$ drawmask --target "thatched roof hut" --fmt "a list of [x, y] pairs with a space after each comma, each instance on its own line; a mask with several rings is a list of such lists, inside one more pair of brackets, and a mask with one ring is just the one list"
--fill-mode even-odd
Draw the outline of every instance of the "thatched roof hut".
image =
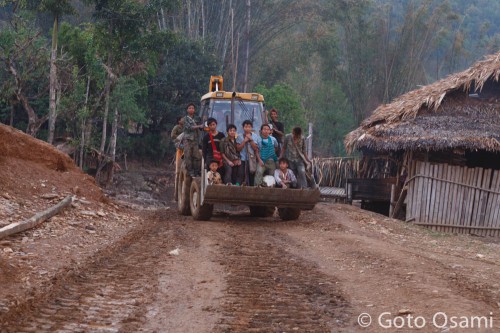
[[385, 172], [368, 178], [379, 178], [396, 177], [397, 182], [392, 191], [398, 200], [391, 200], [392, 217], [404, 212], [405, 220], [441, 231], [470, 233], [500, 237], [500, 149], [500, 52], [478, 62], [468, 69], [416, 90], [404, 94], [389, 104], [379, 106], [370, 117], [363, 121], [360, 127], [348, 134], [345, 139], [347, 151], [359, 150], [363, 152], [363, 162], [386, 157], [387, 165], [395, 163], [397, 172]]
[[389, 104], [379, 106], [370, 117], [363, 121], [360, 127], [348, 134], [345, 139], [346, 150], [350, 152], [356, 150], [382, 152], [395, 151], [458, 151], [462, 150], [475, 151], [500, 152], [500, 52], [474, 64], [467, 70], [453, 75], [429, 85], [402, 95]]

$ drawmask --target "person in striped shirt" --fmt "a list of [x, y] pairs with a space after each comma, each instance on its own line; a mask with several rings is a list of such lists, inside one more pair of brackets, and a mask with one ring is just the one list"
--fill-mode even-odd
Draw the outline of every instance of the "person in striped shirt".
[[278, 159], [277, 154], [279, 146], [278, 145], [278, 141], [272, 136], [269, 135], [271, 130], [269, 124], [263, 124], [261, 127], [261, 134], [257, 140], [257, 144], [259, 152], [258, 159], [258, 163], [254, 182], [255, 186], [260, 186], [262, 183], [264, 174], [267, 174], [273, 176], [276, 169], [276, 163]]

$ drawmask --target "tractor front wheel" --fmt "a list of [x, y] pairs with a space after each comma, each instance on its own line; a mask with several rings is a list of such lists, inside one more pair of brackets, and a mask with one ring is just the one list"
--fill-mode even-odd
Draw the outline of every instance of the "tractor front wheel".
[[178, 184], [177, 188], [178, 192], [178, 210], [181, 215], [189, 216], [191, 214], [190, 205], [190, 190], [192, 178], [188, 175], [186, 170], [184, 168], [179, 174]]
[[190, 194], [190, 209], [194, 220], [200, 220], [205, 221], [209, 220], [212, 216], [213, 212], [213, 205], [209, 204], [201, 204], [201, 182], [199, 176], [191, 181]]

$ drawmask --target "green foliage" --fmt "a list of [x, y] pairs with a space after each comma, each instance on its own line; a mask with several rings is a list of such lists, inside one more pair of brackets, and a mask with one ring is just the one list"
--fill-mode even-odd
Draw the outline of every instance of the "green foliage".
[[40, 0], [36, 1], [37, 5], [34, 9], [36, 10], [49, 12], [56, 17], [59, 17], [63, 15], [70, 14], [74, 14], [75, 12], [70, 0]]
[[314, 92], [314, 97], [312, 103], [312, 111], [309, 113], [312, 115], [314, 127], [314, 150], [323, 156], [346, 156], [345, 148], [343, 143], [345, 135], [356, 127], [356, 124], [350, 103], [338, 83], [327, 81], [322, 87]]
[[123, 135], [120, 139], [119, 149], [122, 151], [126, 151], [128, 156], [132, 159], [137, 159], [141, 160], [148, 159], [153, 161], [159, 163], [163, 160], [167, 152], [167, 151], [174, 152], [172, 148], [166, 145], [162, 136], [163, 133], [146, 131], [143, 135]]
[[25, 130], [28, 119], [28, 115], [19, 104], [20, 102], [16, 94], [25, 96], [32, 108], [34, 109], [36, 116], [41, 117], [47, 113], [48, 105], [48, 99], [44, 99], [34, 98], [46, 89], [48, 78], [46, 65], [48, 64], [47, 40], [41, 36], [39, 31], [32, 21], [32, 16], [26, 12], [22, 12], [13, 18], [12, 25], [6, 26], [0, 29], [0, 99], [7, 105], [14, 104], [15, 110], [15, 127]]
[[173, 39], [171, 35], [160, 33], [156, 36], [159, 40], [156, 44], [156, 51], [162, 56], [157, 58], [158, 62], [154, 73], [150, 74], [148, 80], [149, 92], [148, 107], [152, 124], [158, 130], [171, 129], [175, 124], [175, 117], [184, 114], [186, 105], [192, 102], [198, 104], [201, 97], [207, 91], [210, 75], [217, 74], [215, 57], [203, 51], [203, 45], [180, 37]]
[[273, 108], [279, 111], [280, 120], [284, 123], [286, 132], [291, 132], [292, 127], [299, 126], [306, 130], [307, 124], [305, 117], [305, 110], [302, 105], [301, 96], [288, 85], [286, 84], [276, 84], [269, 88], [263, 85], [258, 85], [255, 89], [255, 91], [263, 95], [266, 102], [266, 109], [269, 110]]
[[138, 61], [144, 60], [145, 55], [142, 43], [147, 21], [144, 16], [144, 6], [137, 1], [133, 0], [116, 0], [102, 1], [96, 0], [95, 13], [96, 20], [95, 27], [96, 31], [94, 35], [96, 44], [102, 59], [102, 61], [113, 67], [121, 62]]
[[112, 109], [117, 108], [119, 111], [121, 124], [126, 127], [128, 126], [129, 122], [133, 122], [141, 124], [146, 124], [147, 120], [145, 116], [145, 109], [143, 108], [146, 91], [145, 87], [132, 77], [120, 77], [112, 93], [110, 107]]

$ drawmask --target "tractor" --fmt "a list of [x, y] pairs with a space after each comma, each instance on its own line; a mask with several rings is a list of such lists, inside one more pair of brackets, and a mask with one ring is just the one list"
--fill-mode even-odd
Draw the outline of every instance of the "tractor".
[[[270, 187], [207, 185], [205, 166], [203, 159], [201, 165], [201, 177], [191, 177], [188, 173], [182, 158], [182, 152], [178, 150], [176, 156], [175, 191], [175, 198], [178, 204], [179, 214], [192, 216], [194, 220], [209, 220], [212, 216], [215, 205], [224, 205], [249, 206], [251, 216], [258, 217], [265, 217], [272, 216], [277, 208], [281, 220], [295, 220], [299, 218], [302, 210], [312, 210], [320, 198], [320, 192], [318, 188], [312, 189], [286, 189]], [[199, 116], [204, 122], [210, 117], [216, 118], [218, 131], [225, 133], [227, 124], [236, 124], [238, 135], [243, 134], [242, 122], [247, 119], [252, 121], [255, 129], [259, 129], [263, 123], [267, 123], [267, 115], [264, 108], [264, 98], [261, 94], [251, 93], [227, 92], [223, 90], [223, 78], [219, 76], [212, 76], [210, 80], [209, 92], [201, 98], [201, 106], [199, 110]]]

